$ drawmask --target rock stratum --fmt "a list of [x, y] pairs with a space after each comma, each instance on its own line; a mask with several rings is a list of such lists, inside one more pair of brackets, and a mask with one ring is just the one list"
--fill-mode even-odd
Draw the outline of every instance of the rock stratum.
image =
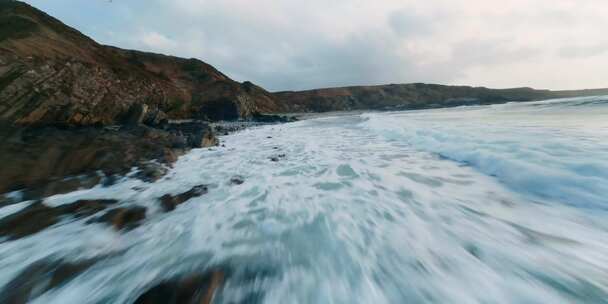
[[258, 113], [283, 111], [281, 105], [272, 94], [249, 82], [238, 83], [202, 61], [122, 49], [101, 45], [43, 12], [21, 2], [4, 0], [0, 2], [0, 119], [18, 124], [66, 124], [70, 125], [119, 124], [125, 122], [133, 111], [144, 109], [143, 122], [150, 123], [165, 119], [185, 119], [228, 120], [251, 117]]

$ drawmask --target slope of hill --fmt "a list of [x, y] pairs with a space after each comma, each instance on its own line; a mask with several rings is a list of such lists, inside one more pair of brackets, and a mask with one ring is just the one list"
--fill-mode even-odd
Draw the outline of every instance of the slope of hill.
[[259, 112], [276, 112], [282, 110], [274, 96], [249, 82], [238, 83], [202, 61], [122, 49], [101, 45], [50, 16], [22, 2], [3, 0], [0, 4], [0, 120], [22, 124], [67, 124], [71, 125], [116, 124], [125, 119], [134, 107], [143, 108], [146, 113], [143, 120], [151, 122], [167, 118], [198, 118], [212, 120], [247, 118]]
[[481, 87], [457, 86], [450, 86], [433, 84], [415, 83], [413, 84], [398, 84], [371, 86], [359, 86], [336, 88], [319, 89], [304, 91], [288, 91], [275, 93], [278, 99], [290, 110], [294, 112], [317, 112], [372, 109], [377, 110], [403, 110], [448, 107], [466, 105], [472, 105], [493, 104], [514, 101], [529, 101], [554, 98], [596, 95], [608, 95], [608, 89], [572, 91], [560, 91], [538, 90], [530, 88], [492, 89]]

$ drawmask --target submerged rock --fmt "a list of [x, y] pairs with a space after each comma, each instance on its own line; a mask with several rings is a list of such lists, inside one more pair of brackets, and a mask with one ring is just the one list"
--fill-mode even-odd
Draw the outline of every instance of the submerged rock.
[[8, 216], [0, 220], [0, 236], [5, 236], [12, 240], [17, 239], [34, 234], [59, 222], [59, 217], [61, 216], [61, 212], [55, 208], [50, 207], [40, 202], [36, 202], [14, 214]]
[[164, 195], [160, 198], [161, 206], [166, 213], [173, 210], [179, 205], [185, 202], [194, 197], [202, 196], [208, 192], [208, 185], [198, 185], [187, 191], [183, 193], [173, 196], [169, 194]]
[[93, 187], [101, 182], [102, 178], [100, 175], [93, 173], [91, 174], [65, 178], [57, 180], [27, 189], [23, 190], [23, 200], [36, 200], [55, 195], [69, 193], [81, 189], [88, 189]]
[[285, 158], [287, 156], [284, 154], [280, 154], [275, 156], [270, 157], [270, 160], [273, 162], [278, 162], [280, 160]]
[[75, 218], [81, 218], [90, 216], [103, 210], [119, 201], [113, 200], [103, 200], [81, 200], [68, 204], [55, 207], [48, 206], [41, 202], [36, 202], [16, 213], [0, 219], [0, 236], [6, 236], [12, 240], [32, 235], [58, 223], [63, 216], [71, 216]]
[[240, 185], [244, 183], [244, 178], [240, 176], [234, 176], [230, 179], [229, 183], [232, 185]]
[[218, 289], [222, 287], [225, 279], [225, 272], [217, 270], [204, 274], [199, 274], [191, 275], [161, 283], [151, 288], [136, 299], [135, 304], [208, 304], [212, 303], [214, 295]]
[[143, 163], [139, 166], [139, 170], [134, 176], [134, 177], [143, 181], [151, 183], [156, 181], [165, 175], [169, 171], [166, 167], [161, 164], [157, 162], [150, 161]]
[[136, 206], [132, 207], [126, 207], [113, 209], [108, 211], [103, 215], [95, 219], [88, 222], [89, 223], [104, 223], [112, 226], [117, 230], [121, 230], [125, 229], [129, 230], [138, 227], [145, 218], [147, 209], [146, 207]]
[[73, 279], [88, 269], [98, 261], [94, 259], [75, 262], [53, 261], [43, 261], [32, 264], [9, 282], [0, 293], [0, 303], [15, 304], [23, 304], [27, 303], [48, 291], [66, 284]]

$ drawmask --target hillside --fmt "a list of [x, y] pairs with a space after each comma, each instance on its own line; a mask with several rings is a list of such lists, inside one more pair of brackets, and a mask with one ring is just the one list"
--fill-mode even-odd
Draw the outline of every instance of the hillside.
[[22, 124], [67, 124], [71, 125], [114, 124], [120, 123], [136, 109], [143, 109], [145, 113], [144, 121], [152, 122], [164, 119], [197, 118], [212, 120], [248, 118], [259, 112], [276, 112], [282, 109], [273, 96], [261, 88], [248, 82], [238, 83], [202, 61], [122, 49], [101, 45], [50, 16], [22, 2], [3, 0], [0, 4], [0, 120], [8, 122]]
[[371, 109], [376, 110], [403, 110], [448, 107], [467, 105], [475, 105], [492, 104], [516, 101], [530, 101], [554, 98], [599, 95], [608, 95], [608, 89], [569, 91], [536, 90], [531, 88], [494, 89], [480, 87], [458, 86], [450, 86], [433, 84], [416, 83], [412, 84], [398, 84], [371, 86], [359, 86], [336, 88], [319, 89], [304, 91], [288, 91], [274, 93], [277, 98], [292, 112], [318, 112]]

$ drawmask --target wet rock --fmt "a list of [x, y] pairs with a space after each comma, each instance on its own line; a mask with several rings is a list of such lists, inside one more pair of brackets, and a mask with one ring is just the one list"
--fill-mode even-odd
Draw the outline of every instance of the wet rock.
[[270, 157], [270, 159], [272, 162], [276, 162], [280, 161], [280, 160], [285, 158], [287, 156], [284, 154], [280, 154], [275, 156]]
[[199, 121], [191, 121], [187, 122], [183, 122], [171, 123], [164, 128], [180, 139], [182, 144], [189, 148], [199, 148], [215, 146], [219, 145], [219, 140], [215, 137], [211, 128], [207, 123]]
[[225, 273], [222, 271], [213, 271], [208, 273], [199, 275], [191, 275], [158, 284], [139, 296], [134, 303], [139, 304], [208, 304], [212, 303], [216, 291], [222, 287], [225, 279]]
[[[93, 127], [73, 129], [63, 129], [56, 127], [17, 129], [11, 127], [7, 128], [0, 127], [0, 142], [11, 142], [5, 145], [0, 145], [0, 161], [3, 165], [0, 175], [0, 194], [23, 189], [28, 199], [35, 199], [68, 192], [97, 185], [101, 180], [101, 176], [124, 175], [130, 172], [133, 167], [152, 160], [165, 164], [174, 162], [178, 155], [190, 148], [187, 144], [176, 148], [175, 143], [183, 136], [169, 131], [140, 126], [132, 127], [116, 132]], [[87, 178], [69, 178], [64, 177], [80, 175]], [[155, 179], [158, 174], [152, 173], [149, 178]], [[203, 138], [201, 137], [198, 145], [202, 144]]]
[[107, 211], [105, 214], [95, 219], [87, 222], [90, 223], [104, 223], [112, 226], [117, 230], [122, 230], [124, 229], [129, 230], [138, 227], [145, 218], [146, 214], [147, 208], [139, 206], [131, 207], [118, 208]]
[[208, 185], [200, 185], [194, 187], [188, 191], [174, 196], [167, 194], [160, 198], [161, 206], [166, 213], [173, 210], [179, 205], [185, 202], [194, 197], [202, 196], [208, 192]]
[[51, 181], [47, 183], [29, 188], [23, 190], [23, 200], [36, 200], [55, 195], [68, 193], [82, 189], [89, 189], [95, 186], [101, 182], [101, 177], [97, 174], [90, 174], [74, 177], [70, 177], [58, 180]]
[[17, 239], [31, 235], [41, 231], [59, 222], [63, 216], [70, 216], [77, 219], [90, 216], [102, 211], [112, 204], [115, 204], [119, 201], [113, 200], [100, 199], [98, 200], [80, 200], [69, 204], [61, 205], [57, 207], [50, 207], [41, 202], [36, 202], [16, 213], [8, 216], [0, 220], [0, 236], [6, 236], [11, 240]]
[[5, 236], [12, 240], [28, 236], [36, 233], [59, 222], [59, 217], [61, 216], [61, 212], [40, 202], [36, 202], [16, 213], [0, 219], [0, 236]]
[[73, 279], [88, 269], [98, 261], [92, 259], [75, 262], [51, 261], [44, 261], [35, 263], [29, 266], [7, 284], [0, 293], [0, 303], [15, 304], [27, 303], [48, 291], [66, 284]]
[[134, 176], [134, 177], [143, 181], [151, 183], [156, 181], [165, 175], [169, 171], [166, 167], [161, 164], [157, 162], [145, 162], [139, 166], [139, 170]]
[[285, 116], [277, 115], [265, 114], [255, 113], [252, 117], [253, 120], [257, 122], [266, 123], [282, 123], [298, 121], [295, 117], [291, 116]]
[[240, 176], [233, 176], [230, 180], [230, 184], [233, 185], [240, 185], [244, 183], [244, 178]]
[[68, 204], [59, 206], [55, 208], [62, 214], [69, 214], [77, 218], [82, 218], [90, 216], [104, 210], [110, 206], [118, 203], [118, 200], [108, 199], [99, 199], [95, 200], [80, 200], [73, 203]]

